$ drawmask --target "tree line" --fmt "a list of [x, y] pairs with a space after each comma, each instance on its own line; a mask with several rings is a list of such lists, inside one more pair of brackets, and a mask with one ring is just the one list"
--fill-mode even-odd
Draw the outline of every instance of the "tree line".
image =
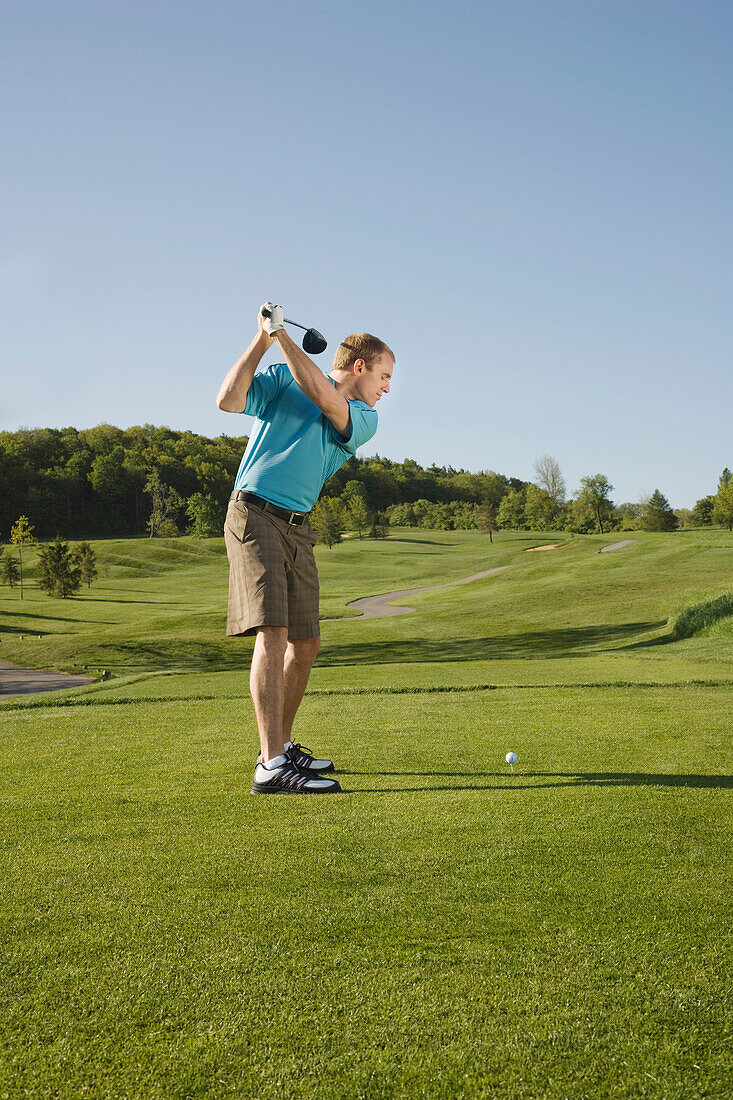
[[[57, 533], [72, 539], [150, 535], [171, 536], [186, 532], [219, 534], [239, 463], [248, 441], [246, 436], [208, 438], [192, 432], [146, 425], [122, 429], [104, 423], [90, 429], [24, 429], [0, 434], [0, 539], [7, 539], [10, 528], [20, 515], [27, 516], [39, 539], [53, 538]], [[439, 503], [492, 501], [497, 505], [507, 490], [522, 488], [524, 481], [492, 472], [473, 473], [434, 465], [426, 469], [409, 459], [401, 463], [377, 457], [366, 459], [353, 458], [326, 484], [322, 495], [327, 498], [340, 497], [349, 481], [361, 483], [368, 509], [381, 514], [392, 505], [425, 498]]]
[[[73, 539], [148, 535], [172, 537], [184, 533], [207, 537], [221, 534], [226, 507], [247, 438], [222, 436], [211, 439], [192, 432], [148, 425], [121, 429], [105, 423], [90, 429], [25, 429], [0, 434], [0, 542], [22, 515], [42, 541], [58, 535]], [[412, 459], [396, 462], [380, 457], [350, 459], [326, 484], [310, 520], [330, 546], [346, 527], [374, 538], [384, 534], [388, 524], [443, 529], [512, 529], [589, 531], [630, 530], [672, 530], [681, 525], [698, 526], [717, 524], [733, 527], [733, 482], [729, 468], [722, 472], [716, 492], [699, 500], [693, 510], [673, 509], [659, 488], [641, 502], [613, 503], [613, 486], [604, 474], [588, 474], [569, 497], [558, 462], [546, 454], [535, 463], [535, 479], [529, 482], [492, 471], [473, 472], [434, 465], [424, 468]]]
[[150, 425], [121, 429], [106, 423], [89, 429], [24, 429], [14, 432], [0, 432], [0, 539], [7, 537], [8, 530], [20, 514], [27, 516], [40, 539], [53, 538], [58, 532], [68, 538], [121, 537], [148, 534], [178, 534], [193, 522], [186, 512], [191, 498], [208, 498], [223, 508], [248, 438], [221, 436], [215, 439]]
[[672, 509], [667, 499], [659, 489], [637, 502], [615, 504], [611, 498], [613, 486], [604, 474], [583, 476], [576, 492], [566, 500], [566, 486], [557, 461], [550, 456], [544, 456], [535, 463], [536, 481], [506, 488], [498, 503], [486, 494], [480, 502], [467, 500], [437, 501], [424, 498], [388, 506], [383, 515], [369, 510], [363, 488], [358, 481], [349, 481], [341, 495], [321, 498], [311, 514], [311, 523], [329, 546], [339, 541], [344, 529], [357, 529], [360, 537], [365, 528], [375, 538], [385, 531], [387, 525], [449, 530], [454, 529], [481, 529], [491, 535], [499, 529], [543, 531], [567, 531], [579, 533], [640, 530], [653, 531], [671, 531], [683, 526], [692, 527], [718, 524], [733, 528], [733, 480], [727, 467], [720, 476], [717, 493], [701, 499], [693, 509]]

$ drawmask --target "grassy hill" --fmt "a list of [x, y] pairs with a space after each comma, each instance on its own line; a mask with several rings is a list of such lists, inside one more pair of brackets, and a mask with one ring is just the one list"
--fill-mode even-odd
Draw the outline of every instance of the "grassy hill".
[[[492, 544], [479, 532], [419, 532], [407, 528], [384, 541], [349, 540], [331, 550], [317, 547], [322, 590], [321, 615], [326, 621], [315, 683], [330, 685], [329, 669], [349, 664], [360, 685], [384, 683], [384, 675], [402, 677], [401, 670], [383, 666], [410, 665], [409, 677], [420, 683], [470, 675], [501, 682], [583, 675], [578, 660], [592, 656], [592, 667], [602, 679], [665, 677], [663, 670], [673, 656], [678, 677], [725, 675], [733, 649], [729, 625], [671, 646], [670, 616], [713, 593], [733, 590], [733, 535], [722, 531], [693, 531], [659, 535], [634, 533], [632, 544], [616, 552], [598, 554], [616, 536], [557, 536], [558, 550], [526, 552], [548, 542], [548, 535], [500, 533]], [[109, 669], [114, 674], [179, 668], [198, 671], [241, 668], [248, 660], [252, 642], [224, 638], [228, 570], [223, 540], [181, 540], [120, 540], [94, 543], [103, 571], [93, 587], [66, 601], [48, 598], [34, 586], [35, 555], [26, 553], [28, 581], [24, 600], [5, 589], [0, 604], [0, 657], [33, 667]], [[401, 602], [417, 608], [417, 615], [369, 621], [358, 620], [347, 602], [373, 593], [442, 584], [496, 566], [511, 566], [505, 572], [473, 583], [417, 595]], [[574, 658], [572, 666], [557, 667], [559, 658]], [[527, 661], [543, 664], [528, 670]]]
[[[323, 647], [299, 716], [296, 738], [336, 760], [344, 795], [326, 799], [250, 797], [257, 732], [247, 690], [250, 641], [223, 638], [227, 569], [221, 540], [123, 541], [94, 544], [109, 571], [75, 600], [49, 600], [31, 586], [23, 603], [5, 589], [0, 604], [0, 656], [24, 665], [108, 667], [114, 678], [81, 690], [0, 701], [4, 882], [0, 1096], [119, 1097], [727, 1097], [732, 1062], [726, 1036], [731, 990], [729, 911], [733, 618], [687, 617], [701, 628], [686, 638], [674, 632], [681, 610], [731, 591], [733, 535], [720, 531], [632, 534], [633, 544], [613, 553], [596, 553], [618, 537], [518, 535], [408, 530], [377, 543], [354, 540], [318, 553], [324, 601]], [[449, 581], [500, 565], [511, 567], [489, 578], [406, 598], [415, 614], [372, 620], [353, 618], [345, 604], [358, 596]], [[503, 761], [509, 749], [520, 754], [515, 775]], [[549, 541], [558, 550], [526, 552]]]

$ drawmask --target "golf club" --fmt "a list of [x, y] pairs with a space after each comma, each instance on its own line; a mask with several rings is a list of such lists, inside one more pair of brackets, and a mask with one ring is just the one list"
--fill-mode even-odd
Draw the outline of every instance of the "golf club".
[[[304, 330], [305, 334], [303, 338], [302, 345], [304, 351], [309, 354], [319, 354], [325, 350], [327, 346], [327, 342], [321, 333], [314, 328], [309, 328], [287, 318], [283, 318], [284, 322]], [[262, 307], [261, 312], [262, 316], [267, 317], [271, 316], [270, 310]]]

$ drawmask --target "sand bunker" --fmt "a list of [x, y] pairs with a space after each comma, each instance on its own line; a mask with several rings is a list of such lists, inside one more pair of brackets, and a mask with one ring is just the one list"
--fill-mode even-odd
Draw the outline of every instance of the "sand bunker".
[[541, 546], [529, 548], [524, 552], [533, 552], [538, 551], [553, 550], [558, 548], [563, 544], [546, 544]]

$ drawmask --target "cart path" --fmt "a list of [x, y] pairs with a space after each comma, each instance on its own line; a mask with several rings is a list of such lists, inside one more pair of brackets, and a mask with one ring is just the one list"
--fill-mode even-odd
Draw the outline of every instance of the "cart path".
[[[360, 598], [350, 602], [347, 606], [361, 612], [361, 617], [371, 618], [405, 614], [416, 612], [416, 608], [404, 606], [396, 607], [391, 605], [391, 601], [421, 593], [464, 584], [504, 571], [511, 567], [507, 565], [483, 571], [470, 576], [442, 584], [431, 586], [399, 590], [377, 595]], [[323, 621], [345, 621], [341, 619]]]
[[617, 542], [604, 547], [597, 551], [599, 553], [614, 551], [633, 544], [634, 540], [629, 539]]
[[73, 687], [84, 686], [95, 682], [94, 678], [83, 675], [75, 675], [53, 670], [25, 669], [0, 659], [0, 698], [39, 692], [55, 691]]

